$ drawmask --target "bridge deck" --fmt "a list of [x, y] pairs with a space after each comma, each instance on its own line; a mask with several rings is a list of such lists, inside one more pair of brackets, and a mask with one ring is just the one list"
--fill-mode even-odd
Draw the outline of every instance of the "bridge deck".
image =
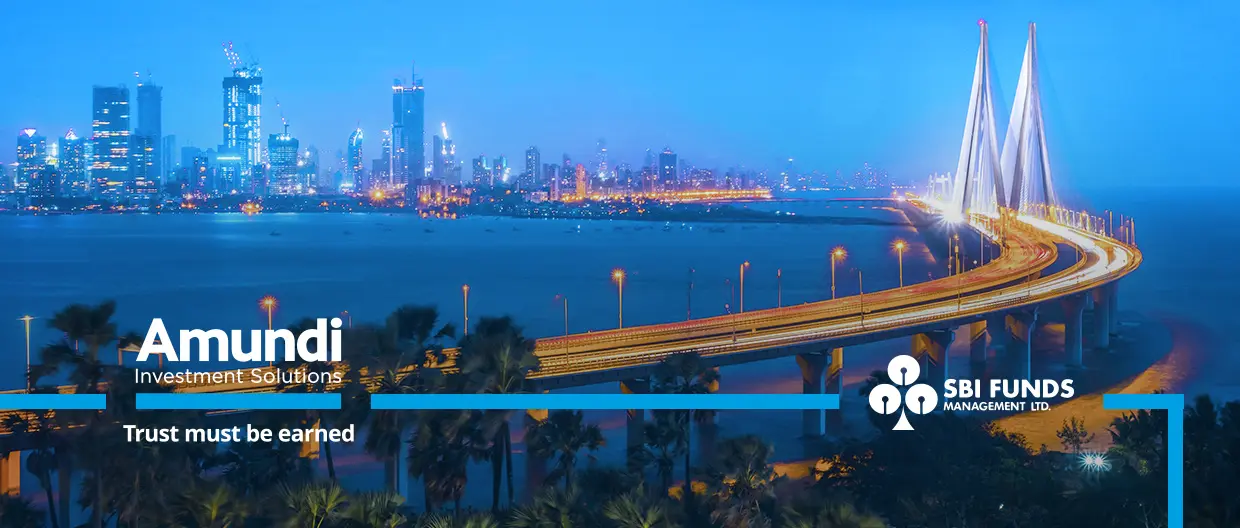
[[[697, 352], [713, 364], [731, 364], [793, 354], [808, 346], [842, 346], [953, 326], [981, 319], [988, 313], [1029, 306], [1094, 288], [1134, 271], [1141, 261], [1139, 250], [1098, 234], [1023, 215], [1012, 219], [1001, 255], [992, 262], [956, 276], [868, 294], [805, 304], [680, 322], [538, 339], [535, 350], [541, 367], [529, 377], [543, 388], [561, 388], [622, 379], [646, 374], [666, 356], [689, 351]], [[277, 389], [277, 385], [247, 384], [229, 385], [187, 384], [174, 387], [177, 392], [269, 392]], [[1056, 261], [1058, 243], [1076, 247], [1083, 257], [1068, 268], [1049, 276], [1030, 279]], [[453, 370], [451, 360], [446, 364], [428, 366]], [[72, 386], [61, 386], [60, 393], [73, 392]], [[12, 411], [0, 411], [0, 423]], [[975, 218], [975, 228], [981, 229], [981, 218]], [[349, 369], [346, 363], [337, 367], [340, 372]], [[455, 350], [448, 350], [447, 357], [455, 357]], [[8, 432], [0, 425], [0, 436]]]

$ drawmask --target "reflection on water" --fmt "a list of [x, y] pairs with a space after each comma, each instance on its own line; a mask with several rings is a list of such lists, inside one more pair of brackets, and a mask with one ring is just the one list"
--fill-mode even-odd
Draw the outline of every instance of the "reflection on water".
[[[1149, 394], [1157, 391], [1172, 392], [1182, 390], [1186, 381], [1192, 378], [1208, 350], [1205, 346], [1205, 332], [1186, 322], [1164, 321], [1145, 321], [1146, 328], [1128, 327], [1125, 341], [1117, 344], [1111, 357], [1116, 361], [1110, 368], [1118, 369], [1125, 365], [1149, 365], [1133, 377], [1082, 394], [1064, 403], [1052, 406], [1048, 411], [1023, 413], [996, 421], [1004, 430], [1023, 435], [1034, 449], [1044, 444], [1051, 449], [1061, 449], [1056, 433], [1065, 421], [1073, 417], [1084, 420], [1086, 427], [1095, 437], [1089, 448], [1104, 449], [1110, 445], [1109, 425], [1126, 411], [1104, 410], [1102, 404], [1102, 393]], [[1169, 330], [1167, 338], [1157, 335], [1164, 329]], [[1088, 371], [1083, 382], [1089, 383]], [[1096, 372], [1103, 376], [1107, 372]]]

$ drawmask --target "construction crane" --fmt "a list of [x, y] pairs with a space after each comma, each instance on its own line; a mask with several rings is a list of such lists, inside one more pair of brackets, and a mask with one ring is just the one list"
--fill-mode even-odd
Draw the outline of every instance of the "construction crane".
[[287, 130], [289, 126], [288, 122], [283, 113], [281, 105], [278, 99], [276, 99], [276, 107], [283, 125], [284, 135], [287, 136], [288, 134]]
[[241, 63], [239, 55], [234, 50], [232, 42], [230, 41], [223, 44], [224, 52], [231, 68], [236, 69], [240, 67]]

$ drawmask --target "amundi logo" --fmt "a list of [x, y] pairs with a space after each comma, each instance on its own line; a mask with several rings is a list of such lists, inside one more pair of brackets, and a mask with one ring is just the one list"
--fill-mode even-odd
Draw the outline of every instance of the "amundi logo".
[[[938, 394], [929, 384], [915, 383], [920, 374], [920, 365], [914, 357], [907, 355], [898, 355], [889, 362], [887, 372], [894, 385], [885, 383], [875, 386], [871, 391], [868, 398], [871, 409], [879, 414], [888, 415], [894, 414], [898, 410], [901, 416], [892, 430], [914, 430], [905, 413], [906, 409], [916, 414], [928, 414], [936, 408], [938, 401]], [[901, 388], [905, 388], [902, 394]]]

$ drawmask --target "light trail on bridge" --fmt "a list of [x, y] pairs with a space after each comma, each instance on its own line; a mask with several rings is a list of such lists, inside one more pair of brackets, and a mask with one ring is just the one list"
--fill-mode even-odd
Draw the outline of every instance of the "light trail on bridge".
[[[859, 296], [687, 321], [538, 339], [535, 350], [540, 366], [527, 377], [544, 388], [558, 388], [591, 384], [631, 377], [635, 369], [650, 369], [668, 356], [696, 351], [710, 363], [729, 364], [793, 355], [803, 348], [829, 343], [836, 347], [866, 339], [893, 338], [920, 332], [930, 326], [948, 327], [982, 319], [988, 313], [1024, 307], [1095, 288], [1133, 271], [1142, 260], [1137, 248], [1091, 231], [1023, 214], [1009, 214], [1001, 255], [988, 263], [955, 276], [864, 295], [864, 306]], [[277, 391], [277, 385], [255, 384], [215, 385], [175, 385], [176, 393], [256, 393]], [[1056, 244], [1075, 246], [1083, 257], [1064, 270], [1049, 276], [1025, 280], [1050, 266], [1057, 258]], [[974, 215], [970, 224], [984, 236], [993, 236], [986, 226], [1003, 223], [998, 215]], [[916, 199], [909, 202], [937, 213], [941, 211], [933, 200]], [[452, 362], [409, 367], [455, 370]], [[362, 369], [364, 383], [373, 388], [378, 382]], [[72, 394], [74, 386], [58, 387], [61, 394]], [[445, 354], [452, 359], [457, 351], [449, 349]], [[348, 364], [340, 364], [338, 370], [348, 370]], [[0, 411], [0, 420], [11, 411]]]

